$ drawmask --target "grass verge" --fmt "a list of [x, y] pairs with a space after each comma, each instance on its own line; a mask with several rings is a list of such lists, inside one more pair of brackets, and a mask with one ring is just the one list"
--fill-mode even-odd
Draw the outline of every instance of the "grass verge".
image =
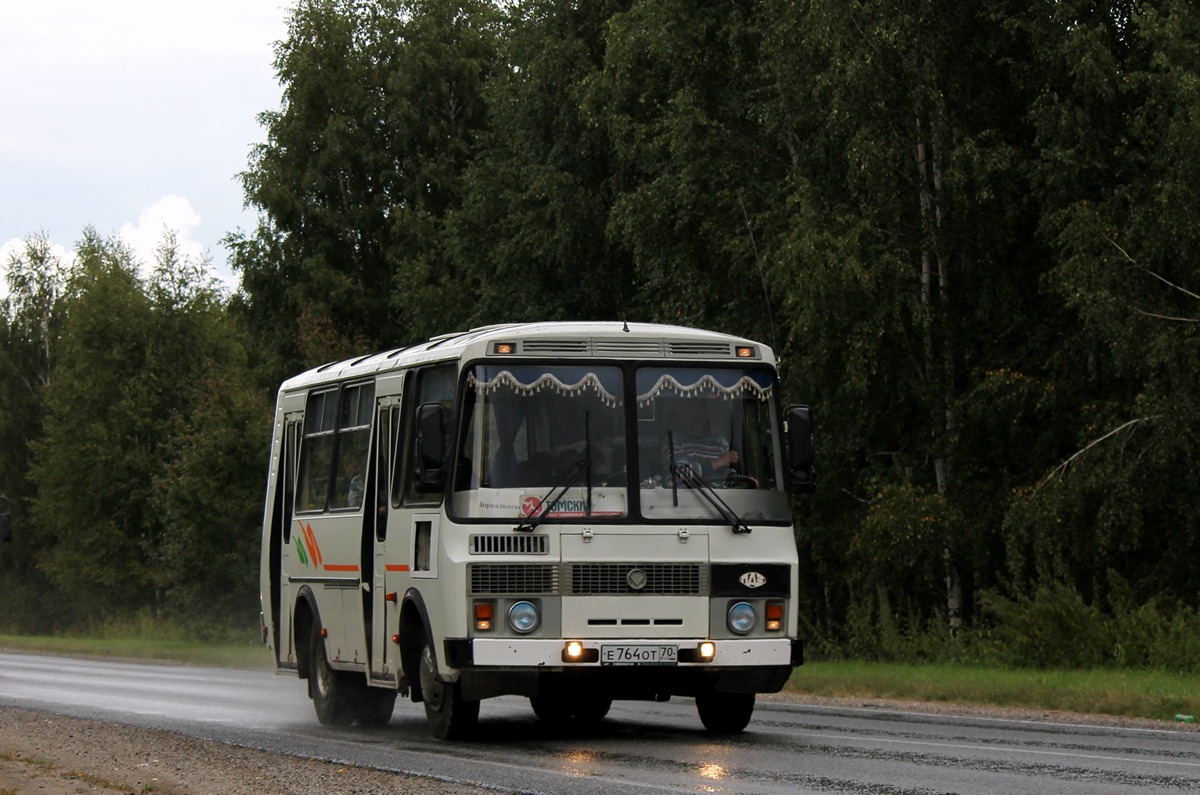
[[889, 699], [1101, 714], [1174, 721], [1177, 714], [1200, 716], [1200, 676], [1148, 670], [1120, 670], [1048, 671], [937, 664], [911, 665], [851, 661], [807, 663], [794, 672], [788, 684], [788, 691], [821, 696]]
[[264, 646], [253, 644], [207, 644], [178, 640], [149, 639], [134, 637], [97, 638], [0, 635], [0, 650], [39, 652], [66, 655], [121, 658], [148, 661], [178, 662], [193, 665], [258, 670], [269, 670], [274, 668], [271, 655]]

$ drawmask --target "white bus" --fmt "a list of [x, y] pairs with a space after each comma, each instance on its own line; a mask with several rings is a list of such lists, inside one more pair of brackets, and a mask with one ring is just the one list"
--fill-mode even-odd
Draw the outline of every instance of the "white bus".
[[261, 578], [263, 635], [279, 670], [306, 679], [319, 721], [329, 725], [386, 725], [398, 694], [422, 704], [435, 737], [467, 737], [477, 722], [481, 699], [506, 694], [526, 696], [542, 721], [592, 721], [604, 717], [614, 699], [694, 698], [700, 719], [711, 733], [738, 733], [750, 720], [757, 693], [778, 692], [803, 656], [797, 633], [798, 565], [788, 493], [812, 489], [812, 420], [806, 406], [781, 407], [773, 352], [748, 339], [672, 326], [596, 322], [493, 326], [316, 368], [284, 382], [278, 392], [262, 538]]

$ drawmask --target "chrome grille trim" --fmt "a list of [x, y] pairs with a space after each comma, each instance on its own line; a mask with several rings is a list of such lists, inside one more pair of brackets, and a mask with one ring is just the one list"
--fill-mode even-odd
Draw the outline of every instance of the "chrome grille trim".
[[[699, 563], [576, 563], [564, 565], [565, 592], [572, 595], [707, 595], [709, 591], [709, 571], [707, 566]], [[646, 576], [645, 585], [640, 589], [635, 589], [628, 583], [628, 574], [635, 569], [640, 569]]]
[[731, 345], [727, 343], [705, 342], [669, 342], [668, 347], [668, 353], [673, 356], [688, 357], [731, 357], [733, 354]]
[[589, 343], [585, 341], [565, 340], [525, 340], [520, 343], [522, 352], [527, 353], [556, 354], [589, 354]]
[[605, 339], [593, 341], [593, 351], [595, 355], [628, 355], [632, 354], [656, 356], [663, 356], [663, 346], [661, 340], [649, 339], [614, 340]]
[[559, 591], [559, 566], [552, 564], [488, 564], [475, 563], [467, 565], [468, 582], [471, 595], [556, 595]]
[[548, 536], [544, 535], [510, 534], [479, 534], [469, 536], [469, 552], [473, 555], [547, 555], [549, 550]]

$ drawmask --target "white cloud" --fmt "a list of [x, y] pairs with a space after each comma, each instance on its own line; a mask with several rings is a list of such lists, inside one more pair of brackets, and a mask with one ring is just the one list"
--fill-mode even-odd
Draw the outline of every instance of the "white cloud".
[[[279, 106], [281, 91], [273, 66], [274, 42], [287, 38], [286, 15], [293, 0], [211, 0], [192, 4], [145, 0], [33, 0], [7, 0], [0, 12], [0, 74], [12, 77], [0, 79], [0, 107], [7, 111], [0, 129], [0, 242], [42, 231], [72, 247], [88, 226], [106, 238], [129, 225], [131, 246], [137, 229], [156, 242], [161, 238], [161, 222], [138, 217], [149, 199], [167, 196], [187, 197], [192, 216], [203, 216], [204, 223], [189, 221], [179, 242], [198, 241], [224, 283], [234, 284], [220, 240], [227, 233], [255, 226], [256, 217], [245, 210], [238, 174], [247, 167], [251, 147], [264, 138], [256, 115]], [[138, 255], [152, 258], [154, 242]]]
[[144, 272], [156, 264], [156, 251], [168, 232], [174, 232], [179, 253], [185, 258], [198, 261], [206, 256], [203, 245], [193, 237], [202, 220], [186, 198], [175, 195], [168, 195], [142, 210], [136, 223], [124, 223], [117, 235], [132, 248]]

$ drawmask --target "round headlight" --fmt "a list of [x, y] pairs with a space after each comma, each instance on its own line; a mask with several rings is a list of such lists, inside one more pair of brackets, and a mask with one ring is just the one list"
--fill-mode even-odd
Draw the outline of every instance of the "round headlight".
[[727, 623], [730, 630], [736, 634], [743, 635], [751, 631], [756, 624], [757, 616], [754, 607], [745, 602], [740, 602], [730, 606], [727, 616]]
[[512, 630], [520, 634], [527, 634], [537, 628], [540, 619], [538, 609], [533, 603], [526, 601], [520, 601], [510, 607], [508, 613], [508, 623]]

